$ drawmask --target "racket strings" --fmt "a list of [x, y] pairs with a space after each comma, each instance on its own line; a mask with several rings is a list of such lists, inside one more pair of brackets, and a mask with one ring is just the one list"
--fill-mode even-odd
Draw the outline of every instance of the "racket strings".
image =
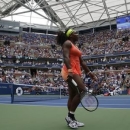
[[98, 106], [98, 102], [95, 96], [94, 96], [90, 94], [86, 93], [84, 96], [84, 98], [83, 96], [81, 102], [84, 108], [90, 111], [92, 111], [96, 110]]

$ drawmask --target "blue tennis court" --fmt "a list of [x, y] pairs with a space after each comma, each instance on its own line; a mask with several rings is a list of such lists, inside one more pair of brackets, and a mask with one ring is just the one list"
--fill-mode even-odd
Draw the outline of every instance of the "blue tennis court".
[[[109, 97], [102, 96], [98, 96], [99, 104], [99, 108], [123, 108], [130, 109], [130, 96], [107, 96]], [[63, 99], [59, 99], [51, 100], [42, 101], [32, 102], [19, 102], [13, 104], [27, 105], [31, 105], [46, 106], [66, 106], [67, 104], [67, 98]], [[10, 103], [11, 101], [10, 96], [1, 96], [0, 99], [0, 104], [12, 104]]]

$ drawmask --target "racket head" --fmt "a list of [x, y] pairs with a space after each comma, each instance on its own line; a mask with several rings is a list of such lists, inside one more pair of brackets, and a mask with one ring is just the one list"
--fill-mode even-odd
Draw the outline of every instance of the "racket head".
[[79, 93], [80, 97], [80, 102], [83, 107], [84, 108], [88, 111], [91, 112], [95, 111], [98, 107], [99, 103], [97, 97], [96, 99], [96, 95], [95, 97], [91, 92], [87, 91], [87, 90], [81, 93], [80, 92], [78, 88], [77, 84], [73, 83], [73, 81], [72, 77], [68, 77], [68, 81], [67, 79], [68, 83], [69, 84], [70, 84], [76, 88], [78, 93]]
[[81, 104], [83, 107], [85, 109], [90, 112], [92, 112], [96, 110], [98, 108], [99, 104], [97, 97], [95, 96], [91, 93], [87, 91], [88, 92], [86, 92], [82, 94], [81, 95]]

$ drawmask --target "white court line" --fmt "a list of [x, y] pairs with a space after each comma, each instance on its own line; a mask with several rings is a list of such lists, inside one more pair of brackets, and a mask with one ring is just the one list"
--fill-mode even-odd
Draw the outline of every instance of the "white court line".
[[0, 103], [7, 103], [5, 102], [9, 103], [12, 101], [0, 101]]
[[98, 99], [99, 101], [102, 100], [106, 100], [104, 101], [108, 100], [112, 100], [113, 101], [114, 100], [115, 101], [119, 100], [120, 101], [124, 100], [122, 101], [126, 100], [130, 101], [130, 99]]
[[[1, 104], [6, 105], [10, 105], [15, 106], [13, 105], [18, 106], [28, 106], [26, 107], [30, 106], [37, 107], [39, 106], [42, 107], [40, 106], [45, 107], [53, 107], [51, 108], [55, 107], [53, 108], [58, 107], [62, 107], [66, 108], [66, 106], [57, 106], [43, 105], [35, 105], [21, 104], [10, 104], [0, 103], [1, 106]], [[98, 107], [98, 109], [120, 109], [118, 110], [122, 109], [129, 110], [130, 108], [110, 108], [102, 107]], [[82, 108], [83, 110], [83, 107], [77, 107], [81, 109]]]
[[130, 106], [130, 104], [100, 104], [98, 105], [102, 105], [106, 106], [104, 105], [109, 106], [114, 105], [112, 106], [116, 105], [114, 106], [118, 105], [122, 105], [121, 106], [125, 105]]
[[[41, 105], [36, 105], [37, 106], [51, 105], [67, 105], [67, 103], [44, 103]], [[12, 104], [8, 101], [2, 101], [4, 102], [0, 102], [0, 104], [9, 103], [12, 105], [32, 105], [34, 102], [31, 103], [31, 102], [28, 104], [23, 104], [25, 103], [21, 104]], [[109, 106], [119, 106], [117, 105], [124, 106], [122, 105], [130, 106], [130, 104], [100, 104], [98, 105], [102, 105], [106, 106], [104, 105]], [[35, 104], [42, 104], [38, 102], [37, 102]], [[35, 105], [34, 105], [34, 106], [35, 106]]]
[[12, 98], [10, 97], [1, 97], [0, 95], [0, 98]]
[[[55, 103], [43, 102], [45, 103], [41, 102], [35, 102], [35, 104], [49, 105], [67, 105], [67, 103]], [[99, 106], [100, 105], [106, 106], [104, 105], [109, 106], [115, 106], [119, 105], [124, 106], [122, 105], [130, 106], [130, 104], [100, 104], [99, 102]], [[0, 105], [2, 103], [10, 103], [10, 101], [0, 101]], [[29, 102], [29, 104], [34, 104], [34, 102]], [[36, 105], [39, 106], [41, 105]], [[25, 105], [26, 105], [26, 104], [25, 103]]]
[[[105, 98], [105, 99], [100, 99], [100, 98], [98, 98], [99, 101], [102, 101], [103, 100], [103, 101], [105, 100], [105, 101], [107, 100], [107, 101], [109, 100], [109, 101], [116, 101], [119, 100], [119, 101], [124, 101], [125, 100], [125, 101], [130, 101], [130, 98], [129, 99], [119, 99], [119, 98], [118, 99], [108, 99], [108, 98]], [[2, 97], [4, 99], [6, 98], [6, 99], [10, 99], [10, 97]], [[64, 99], [60, 99], [60, 100], [64, 100]], [[0, 97], [1, 98], [1, 97]], [[66, 100], [66, 99], [65, 99]]]
[[107, 107], [109, 108], [103, 107], [97, 107], [100, 109], [119, 109], [117, 110], [122, 109], [130, 110], [130, 108], [113, 108], [109, 107], [111, 108]]

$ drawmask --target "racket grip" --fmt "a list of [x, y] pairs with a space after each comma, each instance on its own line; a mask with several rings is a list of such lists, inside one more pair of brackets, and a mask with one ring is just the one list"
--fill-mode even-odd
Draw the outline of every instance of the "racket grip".
[[77, 84], [72, 78], [72, 82], [74, 86], [77, 86]]

